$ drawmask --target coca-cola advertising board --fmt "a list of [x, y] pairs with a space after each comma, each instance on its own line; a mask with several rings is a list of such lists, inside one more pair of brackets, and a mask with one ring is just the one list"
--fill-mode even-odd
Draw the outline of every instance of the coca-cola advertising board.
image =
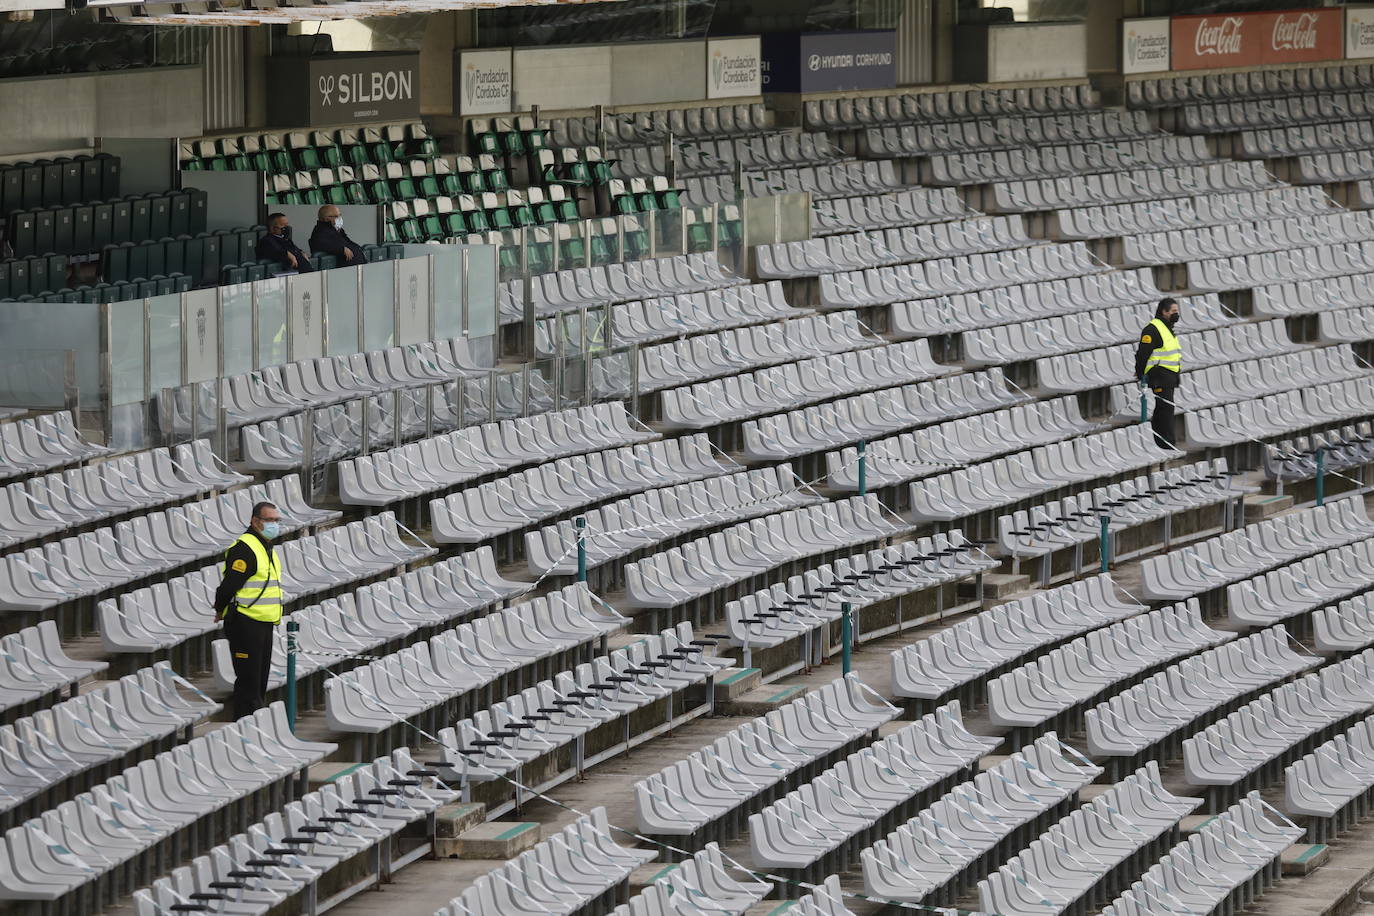
[[1171, 24], [1172, 70], [1190, 70], [1296, 63], [1340, 59], [1344, 53], [1343, 10], [1331, 8], [1240, 14], [1229, 14], [1174, 17]]

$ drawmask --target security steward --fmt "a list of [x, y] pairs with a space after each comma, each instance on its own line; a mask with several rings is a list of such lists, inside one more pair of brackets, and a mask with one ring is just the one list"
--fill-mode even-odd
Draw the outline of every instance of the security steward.
[[1142, 386], [1150, 386], [1155, 396], [1155, 406], [1152, 418], [1152, 427], [1157, 445], [1164, 449], [1173, 449], [1176, 443], [1174, 419], [1176, 395], [1181, 375], [1181, 346], [1173, 330], [1179, 319], [1180, 309], [1176, 299], [1166, 297], [1159, 302], [1153, 320], [1143, 329], [1135, 360], [1135, 376]]
[[281, 566], [272, 544], [280, 535], [280, 514], [276, 506], [268, 502], [259, 502], [253, 508], [249, 528], [226, 550], [223, 577], [214, 597], [217, 618], [224, 624], [224, 635], [229, 645], [235, 677], [233, 703], [235, 719], [250, 715], [262, 707], [270, 675], [275, 626], [282, 616]]

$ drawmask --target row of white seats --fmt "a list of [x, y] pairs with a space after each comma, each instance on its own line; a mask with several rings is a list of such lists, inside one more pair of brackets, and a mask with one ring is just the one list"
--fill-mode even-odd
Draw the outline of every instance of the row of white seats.
[[730, 875], [729, 868], [740, 866], [727, 864], [717, 845], [711, 842], [693, 857], [670, 869], [627, 903], [611, 911], [609, 916], [682, 916], [693, 913], [708, 914], [742, 913], [761, 901], [775, 887], [771, 882], [756, 880], [750, 872], [743, 881]]
[[869, 196], [830, 198], [814, 201], [812, 209], [812, 233], [817, 236], [922, 224], [959, 218], [977, 213], [963, 202], [956, 188], [907, 188]]
[[[1369, 375], [1370, 369], [1360, 364], [1352, 347], [1336, 346], [1301, 350], [1270, 357], [1243, 360], [1202, 368], [1187, 367], [1172, 397], [1177, 411], [1187, 412], [1265, 397], [1273, 392], [1275, 378], [1285, 378], [1287, 386], [1295, 390]], [[1142, 415], [1140, 400], [1143, 393], [1138, 383], [1133, 381], [1111, 387], [1109, 394], [1114, 416], [1124, 420], [1140, 420], [1142, 416], [1148, 417], [1150, 404], [1147, 396], [1146, 413]]]
[[1344, 243], [1290, 248], [1284, 250], [1203, 260], [1192, 260], [1187, 263], [1187, 284], [1190, 289], [1205, 291], [1223, 291], [1291, 281], [1295, 278], [1307, 280], [1374, 271], [1374, 242], [1356, 241]]
[[[947, 470], [951, 467], [976, 463], [1005, 453], [1069, 439], [1089, 431], [1094, 427], [1082, 418], [1076, 398], [1066, 397], [1017, 405], [1002, 410], [954, 420], [867, 443], [865, 457], [867, 486], [878, 488], [892, 486]], [[827, 483], [834, 489], [854, 490], [858, 488], [858, 450], [852, 447], [826, 454]]]
[[1184, 453], [1176, 449], [1161, 449], [1147, 424], [1135, 425], [1087, 435], [1011, 455], [911, 483], [910, 516], [915, 522], [945, 522], [1042, 496], [1048, 492], [1120, 474], [1129, 474], [1160, 462], [1182, 457]]
[[1289, 216], [1315, 215], [1333, 212], [1333, 204], [1320, 188], [1280, 186], [1272, 189], [1207, 194], [1148, 201], [1098, 205], [1058, 210], [1053, 216], [1056, 236], [1067, 239], [1088, 239], [1111, 238], [1171, 230], [1186, 226], [1207, 226], [1224, 225], [1246, 220], [1274, 219]]
[[1173, 229], [1129, 236], [1122, 240], [1122, 256], [1127, 266], [1171, 264], [1301, 247], [1357, 242], [1368, 237], [1374, 227], [1374, 213], [1340, 211], [1318, 215], [1295, 215], [1200, 228]]
[[165, 510], [156, 511], [106, 527], [0, 557], [0, 610], [43, 610], [129, 584], [221, 552], [243, 531], [256, 501], [273, 501], [281, 511], [284, 532], [340, 517], [341, 512], [311, 509], [300, 496], [299, 477], [293, 476]]
[[1366, 539], [1324, 552], [1226, 587], [1227, 616], [1231, 622], [1246, 627], [1264, 627], [1311, 611], [1374, 587], [1374, 539]]
[[631, 397], [761, 367], [887, 344], [886, 340], [867, 331], [853, 311], [808, 316], [787, 321], [716, 332], [638, 348], [636, 389], [633, 393], [629, 361], [622, 354], [599, 358], [593, 362], [591, 383], [594, 396], [604, 398], [615, 396]]
[[971, 683], [984, 680], [1042, 648], [1145, 611], [1145, 606], [1119, 598], [1110, 575], [1103, 574], [1026, 597], [1015, 599], [958, 622], [932, 636], [891, 652], [893, 693], [897, 696], [933, 701]]
[[856, 270], [955, 255], [1018, 249], [1037, 244], [1026, 231], [1023, 219], [1019, 216], [979, 216], [953, 221], [787, 242], [754, 246], [758, 274], [767, 279], [785, 279]]
[[1223, 162], [1162, 168], [1144, 168], [1112, 173], [1097, 173], [1080, 176], [1034, 179], [1011, 179], [987, 185], [982, 209], [989, 212], [1006, 213], [1057, 210], [1133, 201], [1148, 201], [1213, 193], [1247, 192], [1277, 187], [1280, 183], [1258, 162]]
[[[997, 365], [1104, 347], [1135, 339], [1148, 319], [1149, 312], [1139, 306], [1132, 305], [1123, 307], [1041, 318], [964, 332], [962, 337], [965, 359], [978, 365]], [[1199, 331], [1235, 324], [1243, 320], [1229, 313], [1214, 300], [1196, 297], [1199, 301], [1191, 303], [1180, 302], [1180, 308], [1188, 308], [1189, 331]]]
[[984, 770], [860, 853], [866, 894], [877, 899], [915, 904], [952, 901], [959, 890], [952, 883], [970, 884], [976, 864], [1029, 825], [1040, 823], [1050, 813], [1061, 813], [1076, 800], [1077, 794], [1103, 771], [1050, 733]]
[[476, 543], [536, 524], [551, 516], [611, 498], [705, 479], [742, 470], [742, 465], [714, 449], [705, 433], [562, 458], [430, 501], [431, 537], [438, 543]]
[[1022, 249], [962, 255], [858, 271], [823, 274], [819, 279], [819, 303], [822, 308], [837, 309], [883, 305], [920, 298], [967, 292], [977, 292], [992, 287], [1006, 286], [1106, 272], [1109, 268], [1090, 253], [1083, 242], [1041, 244]]
[[[716, 527], [791, 509], [814, 505], [822, 498], [801, 483], [787, 463], [645, 492], [585, 512], [585, 528], [579, 529], [571, 519], [525, 533], [525, 551], [530, 572], [537, 577], [549, 574], [568, 575], [577, 573], [580, 568], [593, 568], [699, 529]], [[579, 538], [583, 546], [581, 559], [577, 554]]]
[[618, 344], [643, 344], [693, 333], [718, 330], [804, 316], [810, 311], [790, 306], [786, 301], [781, 282], [773, 282], [724, 287], [719, 289], [635, 300], [616, 304], [610, 309], [611, 337]]
[[1359, 651], [1374, 644], [1374, 594], [1368, 593], [1343, 601], [1338, 605], [1319, 610], [1312, 617], [1314, 645], [1318, 651], [1331, 653]]
[[830, 551], [845, 549], [904, 533], [910, 526], [893, 519], [874, 494], [794, 509], [746, 522], [625, 565], [626, 603], [637, 608], [674, 608], [775, 569], [783, 564]]
[[1024, 116], [1028, 120], [1065, 112], [1072, 118], [1098, 109], [1099, 98], [1084, 80], [1065, 83], [1034, 87], [955, 89], [930, 91], [925, 88], [899, 94], [863, 95], [809, 101], [804, 104], [803, 115], [807, 126], [840, 129], [852, 129], [890, 121], [926, 123], [932, 121], [940, 121], [989, 118], [1002, 115]]
[[[1344, 89], [1360, 90], [1374, 83], [1374, 73], [1369, 65], [1352, 63], [1331, 65], [1324, 62], [1313, 66], [1256, 69], [1143, 78], [1130, 81], [1127, 88], [1128, 102], [1131, 109], [1219, 104], [1227, 104], [1226, 100], [1245, 100], [1236, 106], [1281, 121], [1295, 112], [1284, 102], [1308, 99], [1336, 115], [1346, 110], [1340, 106]], [[1253, 106], [1243, 103], [1250, 100], [1264, 100]]]
[[109, 449], [86, 441], [78, 431], [72, 412], [45, 413], [31, 418], [0, 422], [0, 479], [46, 471], [108, 454]]
[[107, 669], [108, 665], [102, 661], [75, 660], [67, 656], [61, 645], [58, 629], [53, 621], [44, 621], [0, 638], [0, 713], [18, 706], [40, 700]]
[[[186, 574], [146, 586], [122, 591], [119, 595], [101, 600], [97, 605], [103, 649], [113, 653], [148, 653], [170, 648], [219, 628], [215, 616], [214, 595], [223, 573], [223, 563], [215, 563]], [[411, 544], [403, 538], [394, 514], [387, 513], [323, 531], [317, 535], [275, 545], [282, 568], [283, 600], [288, 602], [391, 571], [437, 552], [425, 543]], [[218, 545], [222, 551], [234, 540], [232, 535]]]
[[987, 683], [989, 720], [996, 726], [1021, 729], [1039, 726], [1088, 702], [1121, 681], [1178, 658], [1235, 638], [1236, 634], [1213, 629], [1204, 624], [1198, 604], [1194, 598], [1185, 604], [1166, 607], [1091, 632]]
[[[997, 568], [1001, 564], [957, 530], [877, 549], [829, 563], [726, 604], [724, 614], [727, 641], [745, 649], [744, 666], [749, 667], [754, 649], [774, 647], [795, 639], [806, 638], [840, 618], [842, 603], [852, 605], [852, 640], [857, 643], [892, 629], [884, 626], [871, 634], [863, 625], [862, 609]], [[807, 651], [802, 658], [812, 657], [815, 653]]]
[[1368, 812], [1368, 791], [1374, 787], [1374, 718], [1366, 718], [1285, 768], [1284, 775], [1284, 809], [1290, 813], [1309, 817], [1309, 837], [1314, 843], [1326, 843], [1335, 834], [1351, 827], [1355, 818]]
[[1319, 337], [1324, 341], [1339, 342], [1356, 342], [1374, 339], [1374, 307], [1365, 307], [1320, 312], [1318, 318]]
[[1343, 498], [1326, 504], [1268, 520], [1200, 542], [1165, 556], [1149, 558], [1142, 563], [1142, 594], [1152, 601], [1177, 601], [1247, 578], [1327, 549], [1374, 537], [1374, 524], [1368, 517], [1362, 499]]
[[784, 460], [925, 424], [992, 411], [1018, 403], [1025, 397], [1010, 390], [1001, 367], [979, 372], [966, 372], [933, 380], [863, 394], [779, 414], [744, 421], [742, 425], [743, 455], [750, 461]]
[[[254, 793], [291, 778], [337, 749], [333, 744], [301, 742], [291, 735], [280, 705], [196, 738], [130, 768], [114, 778], [6, 832], [0, 845], [0, 900], [55, 900], [111, 878], [126, 865], [150, 853], [163, 841], [219, 813]], [[105, 893], [98, 885], [82, 911], [96, 911]]]
[[[1304, 347], [1291, 341], [1284, 320], [1273, 319], [1201, 331], [1188, 335], [1187, 370], [1298, 351]], [[1116, 346], [1036, 359], [1035, 370], [1042, 387], [1054, 392], [1078, 392], [1114, 385], [1132, 380], [1134, 374], [1135, 344], [1124, 344]]]
[[1369, 406], [1374, 395], [1374, 378], [1365, 378], [1330, 383], [1219, 408], [1196, 411], [1186, 414], [1183, 419], [1186, 440], [1194, 447], [1222, 447], [1287, 435], [1319, 425], [1340, 423], [1369, 416]]
[[[1112, 309], [1132, 304], [1141, 311], [1159, 299], [1160, 293], [1149, 270], [1119, 270], [1119, 271], [942, 296], [937, 298], [894, 301], [890, 309], [892, 332], [897, 337], [940, 335], [1089, 311]], [[1230, 317], [1215, 295], [1180, 298], [1180, 305], [1191, 317], [1195, 311], [1220, 324]]]
[[490, 371], [475, 364], [464, 337], [347, 355], [304, 360], [171, 389], [171, 400], [156, 395], [158, 423], [170, 434], [185, 435], [194, 429], [207, 430], [216, 428], [222, 408], [230, 428], [288, 415], [306, 409], [397, 390], [437, 384]]
[[1251, 788], [1263, 788], [1264, 770], [1273, 760], [1285, 758], [1293, 748], [1348, 717], [1369, 712], [1374, 706], [1374, 649], [1361, 654], [1274, 689], [1183, 742], [1184, 777], [1190, 785], [1229, 787], [1239, 783]]
[[1048, 831], [978, 885], [980, 910], [1005, 916], [1040, 916], [1065, 912], [1081, 899], [1091, 895], [1098, 882], [1107, 877], [1113, 869], [1141, 853], [1147, 853], [1175, 834], [1178, 823], [1204, 803], [1202, 799], [1176, 796], [1167, 791], [1156, 767], [1142, 768], [1052, 826]]
[[1230, 808], [1210, 818], [1145, 873], [1101, 912], [1101, 916], [1174, 916], [1181, 913], [1198, 914], [1239, 911], [1278, 879], [1280, 857], [1304, 832], [1253, 792]]
[[872, 155], [900, 158], [924, 157], [932, 154], [1081, 142], [1094, 139], [1109, 141], [1145, 137], [1156, 132], [1146, 113], [1133, 111], [1091, 110], [1066, 115], [985, 117], [974, 120], [940, 121], [890, 127], [867, 128], [862, 135], [865, 150]]
[[1134, 757], [1148, 753], [1160, 742], [1189, 733], [1189, 724], [1236, 700], [1319, 664], [1320, 658], [1294, 652], [1284, 626], [1276, 626], [1185, 659], [1085, 712], [1087, 751], [1094, 757]]
[[[389, 870], [400, 850], [386, 858], [389, 841], [407, 827], [425, 822], [442, 805], [455, 799], [457, 793], [433, 779], [433, 772], [420, 767], [408, 750], [402, 749], [348, 771], [218, 845], [133, 894], [134, 916], [168, 916], [175, 913], [206, 911], [258, 916], [286, 908], [301, 894], [316, 904], [328, 882], [322, 879], [342, 866], [354, 868], [372, 852], [372, 863]], [[350, 882], [358, 880], [357, 870], [347, 871]]]
[[[703, 684], [731, 663], [704, 651], [714, 641], [694, 639], [692, 625], [683, 623], [658, 635], [651, 635], [528, 688], [438, 732], [445, 777], [466, 784], [504, 780], [505, 775], [517, 772], [521, 766], [564, 748], [604, 724], [619, 722], [664, 697], [673, 696]], [[682, 703], [669, 703], [669, 722], [695, 714]], [[579, 757], [570, 763], [576, 773], [593, 761]], [[624, 728], [626, 740], [612, 749], [622, 750], [636, 741]], [[658, 732], [652, 729], [639, 735], [639, 741]]]
[[622, 402], [612, 402], [469, 427], [338, 464], [340, 500], [346, 504], [378, 506], [451, 488], [483, 476], [504, 472], [519, 466], [658, 438], [657, 434], [632, 426], [633, 421]]
[[950, 744], [934, 713], [895, 732], [854, 753], [748, 818], [751, 861], [764, 869], [803, 870], [838, 853], [842, 862], [857, 843], [861, 847], [866, 833], [889, 822], [893, 814], [909, 805], [917, 796], [969, 771], [980, 758], [1001, 744], [1000, 739], [976, 736], [959, 729], [959, 744]]
[[905, 185], [898, 175], [891, 160], [837, 162], [825, 165], [749, 171], [744, 174], [746, 197], [765, 197], [779, 193], [804, 193], [812, 195], [813, 199], [842, 198], [905, 190]]
[[1014, 557], [1038, 557], [1065, 548], [1098, 540], [1101, 536], [1101, 518], [1107, 517], [1109, 535], [1179, 513], [1237, 498], [1247, 491], [1236, 486], [1223, 457], [1139, 477], [998, 517], [997, 522], [997, 545], [1003, 555]]
[[1158, 135], [1137, 139], [1110, 139], [1059, 145], [1039, 145], [999, 150], [983, 150], [931, 154], [922, 169], [923, 180], [938, 186], [963, 186], [1002, 181], [1011, 175], [1022, 176], [1027, 179], [1066, 176], [1078, 177], [1095, 173], [1112, 173], [1130, 169], [1177, 167], [1215, 162], [1215, 158], [1204, 138]]
[[627, 880], [633, 870], [657, 858], [654, 851], [620, 846], [614, 837], [604, 807], [598, 807], [511, 861], [479, 877], [468, 889], [435, 912], [433, 916], [528, 916], [575, 913]]
[[[771, 788], [847, 747], [866, 741], [879, 727], [899, 717], [900, 712], [851, 674], [837, 679], [736, 728], [691, 755], [634, 784], [637, 827], [647, 835], [681, 837], [673, 843], [689, 842], [692, 836], [739, 808], [758, 809]], [[963, 727], [958, 704], [950, 704], [921, 719], [913, 735], [923, 735], [935, 758], [951, 755], [962, 760], [959, 751], [988, 741], [971, 735]]]
[[377, 733], [408, 719], [415, 718], [513, 672], [560, 653], [572, 651], [614, 633], [627, 621], [580, 583], [459, 625], [380, 659], [333, 676], [325, 682], [325, 711], [327, 724], [335, 731]]
[[192, 699], [184, 698], [177, 687], [191, 686], [173, 672], [168, 662], [159, 663], [0, 727], [0, 812], [8, 811], [73, 776], [106, 765], [218, 712], [222, 707], [197, 691]]
[[[216, 470], [206, 440], [197, 440], [197, 444], [152, 449], [112, 458], [65, 471], [38, 476], [0, 488], [0, 549], [114, 517], [202, 496], [211, 491], [249, 482], [250, 478], [229, 470]], [[201, 460], [211, 462], [203, 469]]]
[[[355, 656], [371, 654], [392, 640], [404, 640], [418, 629], [442, 625], [524, 594], [532, 588], [529, 583], [507, 581], [500, 576], [491, 547], [482, 547], [365, 586], [314, 605], [293, 609], [290, 619], [298, 625], [296, 675], [300, 680], [317, 671], [335, 666]], [[229, 641], [217, 638], [210, 647], [215, 688], [227, 692], [232, 690], [235, 678]], [[283, 626], [273, 630], [268, 691], [286, 684], [288, 638]]]
[[1374, 175], [1374, 158], [1368, 149], [1310, 153], [1296, 156], [1291, 167], [1292, 178], [1295, 182], [1303, 184], [1320, 184], [1344, 182], [1366, 179]]
[[1298, 282], [1286, 282], [1254, 287], [1252, 291], [1253, 311], [1258, 315], [1284, 317], [1374, 305], [1374, 274], [1354, 273]]
[[700, 429], [803, 406], [844, 395], [901, 385], [955, 373], [956, 367], [935, 363], [927, 341], [919, 340], [826, 356], [663, 391], [661, 395], [663, 424], [679, 429]]
[[1350, 471], [1359, 476], [1363, 466], [1374, 462], [1374, 426], [1368, 420], [1337, 429], [1281, 441], [1265, 447], [1262, 464], [1266, 477], [1272, 480], [1305, 480], [1314, 478], [1317, 473], [1318, 451], [1322, 452], [1322, 462], [1325, 468], [1333, 472]]
[[[748, 281], [725, 270], [713, 254], [697, 254], [611, 263], [603, 266], [570, 268], [533, 276], [532, 281], [532, 298], [538, 315], [542, 315], [615, 302], [628, 302], [657, 297], [700, 292], [748, 283]], [[509, 314], [519, 321], [524, 314], [524, 280], [514, 280], [505, 282], [499, 289], [498, 307], [503, 315]]]

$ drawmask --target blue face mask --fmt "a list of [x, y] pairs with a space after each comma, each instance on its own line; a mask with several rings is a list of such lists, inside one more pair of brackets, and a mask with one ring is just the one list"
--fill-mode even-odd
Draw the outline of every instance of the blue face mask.
[[265, 538], [269, 540], [274, 540], [278, 538], [280, 534], [280, 525], [278, 521], [269, 521], [263, 523], [261, 534]]

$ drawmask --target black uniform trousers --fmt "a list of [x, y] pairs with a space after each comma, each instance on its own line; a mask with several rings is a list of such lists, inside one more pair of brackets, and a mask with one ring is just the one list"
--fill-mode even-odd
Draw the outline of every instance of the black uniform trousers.
[[1177, 386], [1154, 387], [1155, 405], [1151, 423], [1156, 443], [1161, 449], [1174, 449], [1176, 444], [1175, 427], [1175, 406]]
[[235, 677], [233, 696], [233, 711], [236, 719], [251, 715], [263, 706], [271, 669], [274, 624], [250, 618], [234, 608], [229, 611], [224, 620], [224, 635], [229, 645]]

